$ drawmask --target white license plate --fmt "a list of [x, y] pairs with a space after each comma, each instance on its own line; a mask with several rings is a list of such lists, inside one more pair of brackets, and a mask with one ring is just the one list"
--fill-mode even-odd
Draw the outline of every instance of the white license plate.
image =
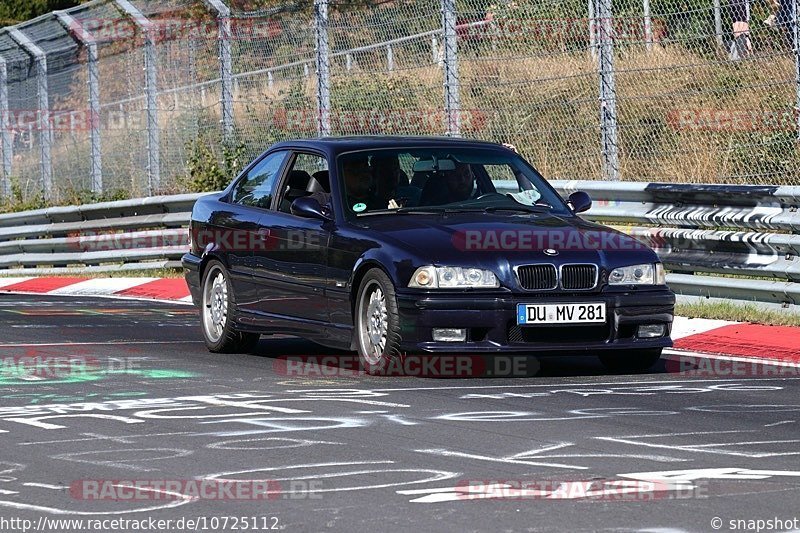
[[554, 304], [517, 304], [517, 320], [519, 325], [560, 324], [605, 323], [606, 319], [606, 303], [558, 303]]

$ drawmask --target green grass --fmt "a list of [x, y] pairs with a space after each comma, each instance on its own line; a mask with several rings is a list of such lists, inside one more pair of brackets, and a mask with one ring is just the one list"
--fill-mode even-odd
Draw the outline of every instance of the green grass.
[[675, 314], [682, 317], [715, 319], [771, 325], [800, 326], [800, 314], [765, 309], [752, 304], [735, 304], [727, 302], [696, 302], [694, 303], [680, 303], [676, 305]]

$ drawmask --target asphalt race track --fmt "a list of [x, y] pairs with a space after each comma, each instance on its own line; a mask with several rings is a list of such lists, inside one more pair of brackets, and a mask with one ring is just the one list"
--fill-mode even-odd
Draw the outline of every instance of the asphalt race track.
[[[349, 356], [292, 338], [263, 338], [255, 355], [222, 356], [208, 353], [202, 343], [195, 308], [186, 305], [105, 299], [2, 295], [0, 299], [0, 362], [0, 530], [80, 531], [81, 524], [53, 520], [173, 520], [167, 531], [650, 531], [745, 531], [758, 520], [786, 521], [772, 531], [798, 529], [800, 495], [800, 387], [796, 376], [701, 376], [671, 372], [668, 361], [644, 375], [608, 375], [593, 358], [527, 359], [528, 377], [450, 379], [354, 376], [334, 366], [323, 372], [298, 371], [279, 356]], [[168, 488], [202, 485], [213, 491], [206, 497], [192, 497]], [[22, 372], [13, 365], [32, 360], [42, 363], [34, 372]], [[192, 528], [175, 526], [180, 519], [198, 521]], [[131, 498], [128, 484], [147, 486]]]

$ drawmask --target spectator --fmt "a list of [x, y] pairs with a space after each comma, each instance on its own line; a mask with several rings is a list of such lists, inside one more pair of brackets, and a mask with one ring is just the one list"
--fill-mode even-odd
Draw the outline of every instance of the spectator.
[[782, 28], [788, 45], [790, 49], [794, 49], [794, 29], [792, 21], [792, 0], [773, 0], [777, 7], [774, 15], [775, 19], [775, 28]]
[[737, 61], [749, 57], [752, 53], [752, 45], [749, 35], [750, 7], [749, 0], [733, 0], [731, 3], [733, 26], [733, 39], [730, 46], [729, 57], [730, 61]]
[[771, 3], [773, 13], [768, 16], [764, 21], [765, 25], [773, 29], [777, 29], [777, 16], [779, 13], [781, 6], [781, 0], [770, 0], [770, 5]]

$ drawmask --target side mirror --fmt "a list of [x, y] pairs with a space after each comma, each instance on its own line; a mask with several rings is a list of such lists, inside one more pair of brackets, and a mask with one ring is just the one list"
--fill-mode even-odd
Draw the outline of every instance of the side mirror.
[[331, 219], [327, 211], [322, 207], [317, 199], [309, 197], [301, 197], [294, 200], [290, 207], [291, 214], [301, 217], [321, 220], [325, 221]]
[[589, 210], [592, 205], [592, 201], [589, 195], [585, 192], [581, 191], [577, 191], [570, 195], [567, 202], [569, 207], [575, 214], [584, 212]]

